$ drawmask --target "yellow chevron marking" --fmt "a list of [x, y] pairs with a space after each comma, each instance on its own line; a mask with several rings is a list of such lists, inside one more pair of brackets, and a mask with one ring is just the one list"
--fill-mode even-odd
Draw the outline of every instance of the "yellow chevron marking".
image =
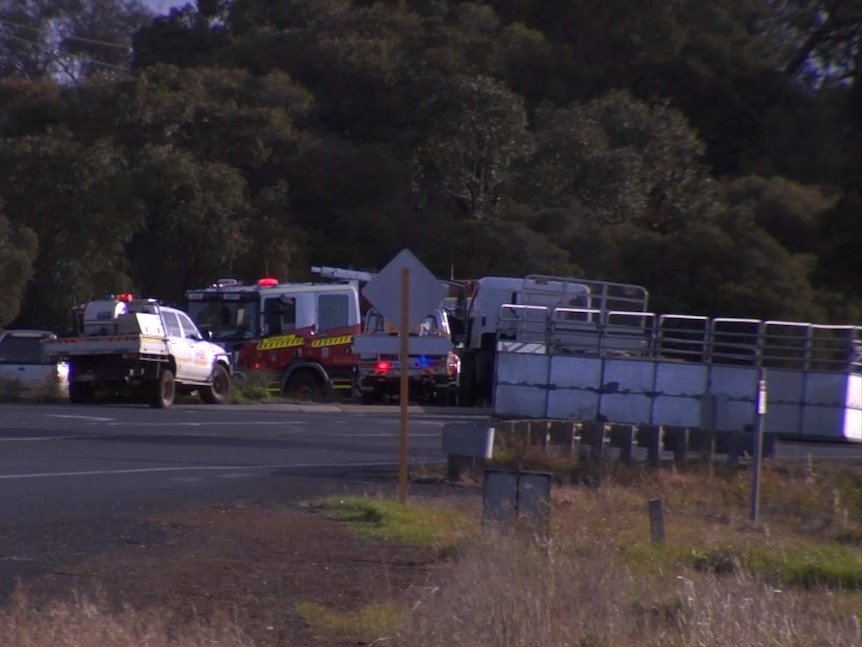
[[344, 335], [340, 336], [337, 336], [312, 340], [311, 346], [315, 348], [346, 344], [351, 343], [353, 336], [351, 335]]
[[256, 349], [260, 351], [267, 350], [272, 350], [291, 347], [301, 346], [304, 342], [303, 338], [296, 335], [284, 335], [264, 339], [257, 345]]

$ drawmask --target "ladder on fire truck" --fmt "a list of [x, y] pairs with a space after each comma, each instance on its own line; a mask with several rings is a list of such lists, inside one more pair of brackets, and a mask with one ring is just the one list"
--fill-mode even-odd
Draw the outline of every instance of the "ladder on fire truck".
[[336, 280], [363, 283], [370, 282], [375, 273], [370, 272], [345, 268], [341, 268], [326, 266], [311, 266], [311, 272], [324, 278]]

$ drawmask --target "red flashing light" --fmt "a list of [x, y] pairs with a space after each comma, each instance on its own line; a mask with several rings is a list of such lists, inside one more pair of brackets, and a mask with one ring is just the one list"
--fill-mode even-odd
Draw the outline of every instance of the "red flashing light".
[[253, 370], [258, 370], [261, 368], [261, 364], [258, 362], [254, 362], [253, 365]]
[[387, 361], [379, 361], [376, 365], [376, 371], [384, 373], [389, 371], [392, 367], [391, 363]]
[[122, 293], [116, 295], [116, 300], [123, 302], [129, 302], [133, 300], [133, 295], [130, 293]]
[[273, 287], [279, 284], [278, 279], [271, 277], [265, 277], [257, 280], [257, 285], [264, 287]]

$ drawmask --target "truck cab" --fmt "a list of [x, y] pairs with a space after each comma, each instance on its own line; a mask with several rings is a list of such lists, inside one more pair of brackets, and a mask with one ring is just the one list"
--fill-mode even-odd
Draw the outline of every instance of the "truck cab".
[[642, 286], [577, 278], [540, 275], [529, 275], [523, 278], [488, 276], [468, 283], [469, 296], [459, 302], [459, 311], [465, 323], [464, 342], [458, 345], [461, 361], [461, 373], [458, 398], [460, 404], [470, 406], [475, 403], [490, 403], [495, 372], [495, 357], [498, 340], [507, 338], [532, 339], [544, 339], [546, 327], [551, 320], [564, 320], [572, 326], [572, 335], [579, 339], [586, 335], [598, 335], [602, 313], [611, 310], [630, 312], [646, 312], [647, 292]]

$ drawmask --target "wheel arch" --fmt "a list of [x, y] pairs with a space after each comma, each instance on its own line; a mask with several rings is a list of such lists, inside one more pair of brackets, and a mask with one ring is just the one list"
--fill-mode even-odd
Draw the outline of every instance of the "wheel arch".
[[320, 383], [325, 392], [331, 391], [331, 382], [328, 374], [323, 366], [316, 362], [301, 361], [299, 362], [293, 362], [287, 365], [283, 371], [281, 379], [281, 390], [283, 391], [289, 380], [295, 375], [299, 373], [308, 373], [313, 374]]

